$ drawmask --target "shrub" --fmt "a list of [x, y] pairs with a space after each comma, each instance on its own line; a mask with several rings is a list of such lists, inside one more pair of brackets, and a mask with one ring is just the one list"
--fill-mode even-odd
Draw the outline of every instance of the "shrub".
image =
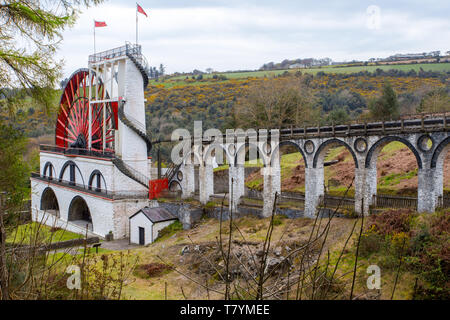
[[431, 235], [428, 227], [424, 226], [422, 226], [422, 228], [412, 237], [411, 242], [410, 250], [412, 254], [417, 253], [415, 254], [423, 252], [424, 249], [425, 251], [427, 244], [428, 246], [431, 240]]
[[134, 275], [137, 277], [147, 279], [145, 278], [155, 277], [160, 275], [167, 271], [171, 271], [171, 267], [167, 265], [160, 263], [151, 263], [149, 264], [143, 264], [136, 267], [134, 271]]
[[412, 216], [412, 210], [408, 209], [395, 209], [385, 211], [379, 214], [373, 215], [370, 216], [368, 225], [374, 228], [374, 231], [382, 235], [394, 235], [395, 233], [406, 232], [410, 232], [410, 223]]
[[400, 233], [395, 233], [390, 239], [390, 248], [391, 252], [394, 256], [399, 257], [406, 254], [407, 251], [409, 247], [410, 239], [409, 235], [407, 233], [403, 232], [398, 232]]
[[287, 218], [283, 215], [275, 215], [273, 219], [273, 226], [277, 226], [282, 224], [284, 219]]
[[375, 226], [372, 226], [362, 234], [360, 239], [359, 250], [361, 256], [363, 257], [367, 257], [371, 255], [371, 254], [375, 252], [379, 252], [384, 242], [384, 236], [377, 233], [374, 227]]

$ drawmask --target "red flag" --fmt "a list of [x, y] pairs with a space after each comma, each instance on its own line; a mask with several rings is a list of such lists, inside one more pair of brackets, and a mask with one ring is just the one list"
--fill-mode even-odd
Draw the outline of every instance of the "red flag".
[[147, 17], [148, 17], [146, 13], [140, 5], [136, 3], [137, 5], [137, 10], [138, 12], [143, 14]]
[[106, 22], [102, 22], [96, 21], [94, 19], [95, 25], [95, 27], [105, 27], [107, 26]]

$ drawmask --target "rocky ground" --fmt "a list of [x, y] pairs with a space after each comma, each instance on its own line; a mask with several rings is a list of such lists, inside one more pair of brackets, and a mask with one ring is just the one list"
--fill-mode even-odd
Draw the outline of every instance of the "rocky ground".
[[[264, 273], [267, 277], [265, 294], [267, 298], [273, 299], [284, 298], [289, 282], [291, 287], [291, 296], [295, 296], [296, 286], [291, 285], [299, 279], [300, 266], [306, 270], [317, 262], [320, 251], [322, 259], [329, 252], [342, 248], [352, 229], [354, 223], [353, 219], [336, 218], [332, 221], [327, 240], [321, 250], [322, 241], [317, 241], [310, 246], [310, 250], [306, 254], [302, 249], [308, 241], [315, 220], [304, 218], [290, 220], [279, 216], [274, 224], [271, 242], [268, 250], [263, 250], [270, 219], [260, 219], [248, 216], [235, 220], [237, 226], [233, 229], [228, 270], [230, 270], [232, 291], [244, 296], [254, 292], [258, 276], [261, 272], [261, 263], [265, 260]], [[216, 219], [204, 219], [192, 230], [179, 231], [175, 234], [164, 238], [145, 248], [132, 251], [141, 258], [139, 263], [147, 272], [135, 273], [125, 291], [129, 298], [148, 299], [164, 299], [166, 283], [169, 299], [189, 299], [222, 298], [225, 290], [226, 260], [228, 252], [228, 226], [226, 221], [222, 226], [222, 242], [220, 242], [219, 223]], [[319, 222], [319, 235], [325, 229], [327, 218]], [[165, 269], [157, 264], [166, 265]]]

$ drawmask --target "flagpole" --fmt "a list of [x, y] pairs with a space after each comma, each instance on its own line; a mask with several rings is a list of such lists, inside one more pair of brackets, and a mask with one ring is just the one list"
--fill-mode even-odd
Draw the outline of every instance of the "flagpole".
[[136, 46], [138, 43], [138, 14], [137, 5], [138, 5], [136, 1]]
[[95, 19], [94, 22], [94, 56], [96, 53], [96, 46], [95, 31], [95, 27], [96, 29], [95, 24]]

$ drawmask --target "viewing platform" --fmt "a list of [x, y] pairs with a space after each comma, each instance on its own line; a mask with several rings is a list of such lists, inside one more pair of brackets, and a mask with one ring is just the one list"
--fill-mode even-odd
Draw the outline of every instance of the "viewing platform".
[[148, 63], [146, 59], [142, 53], [142, 49], [141, 45], [127, 43], [123, 46], [112, 49], [89, 55], [88, 62], [90, 65], [95, 64], [107, 62], [127, 56], [131, 56], [146, 69], [148, 69]]

